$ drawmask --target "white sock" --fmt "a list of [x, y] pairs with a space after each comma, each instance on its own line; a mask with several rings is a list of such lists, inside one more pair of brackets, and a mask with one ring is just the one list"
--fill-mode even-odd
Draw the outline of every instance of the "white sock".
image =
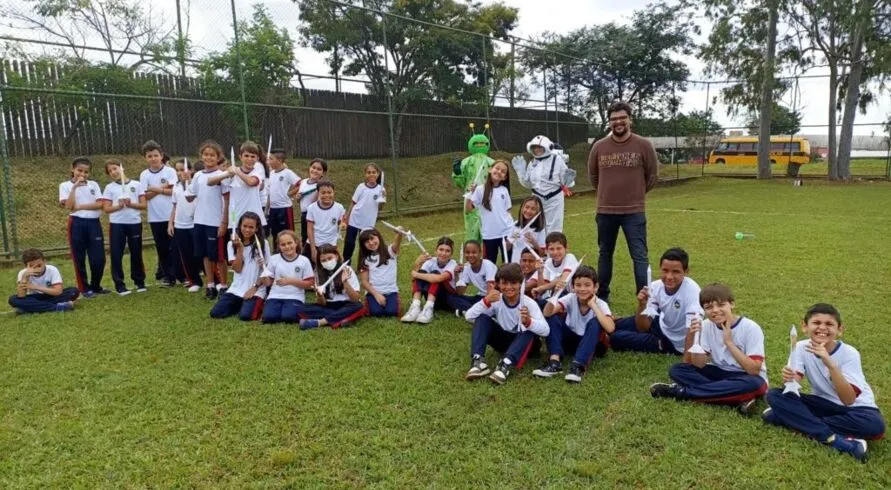
[[425, 310], [431, 310], [434, 308], [435, 302], [435, 301], [428, 300], [425, 304], [424, 307]]
[[512, 363], [510, 359], [506, 358], [503, 359], [504, 364], [508, 366], [512, 365]]
[[215, 284], [213, 283], [207, 283], [205, 287], [209, 289], [213, 289], [215, 288]]
[[411, 307], [416, 307], [414, 306], [420, 307], [420, 299], [413, 299], [412, 302]]

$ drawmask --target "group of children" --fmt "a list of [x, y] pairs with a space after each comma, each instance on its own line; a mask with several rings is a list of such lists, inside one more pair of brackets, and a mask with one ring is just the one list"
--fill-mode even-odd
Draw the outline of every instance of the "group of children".
[[[546, 379], [564, 373], [564, 358], [570, 358], [564, 380], [579, 383], [595, 357], [603, 357], [609, 349], [683, 356], [667, 373], [673, 382], [652, 384], [651, 396], [735, 406], [744, 414], [752, 413], [757, 399], [765, 396], [770, 407], [762, 415], [766, 422], [796, 430], [862, 460], [866, 454], [866, 439], [881, 438], [885, 424], [862, 372], [858, 351], [837, 339], [844, 329], [838, 310], [827, 304], [814, 305], [805, 315], [800, 328], [811, 337], [798, 343], [783, 374], [784, 383], [807, 378], [814, 394], [801, 396], [796, 390], [768, 389], [763, 332], [757, 323], [734, 312], [735, 300], [730, 288], [716, 283], [701, 289], [689, 275], [689, 256], [680, 248], [668, 249], [659, 260], [659, 278], [639, 291], [635, 315], [615, 319], [605, 298], [598, 298], [598, 273], [571, 254], [563, 232], [545, 233], [545, 215], [541, 200], [534, 195], [522, 200], [516, 220], [511, 217], [508, 163], [495, 161], [484, 184], [471, 191], [464, 206], [479, 209], [483, 242], [464, 241], [456, 262], [451, 238], [439, 238], [432, 256], [422, 252], [411, 269], [412, 302], [400, 321], [429, 324], [438, 308], [472, 322], [469, 381], [485, 377], [500, 385], [545, 343], [549, 357], [532, 375]], [[210, 317], [298, 323], [301, 329], [345, 326], [364, 316], [397, 317], [401, 314], [397, 262], [404, 237], [414, 238], [399, 226], [390, 245], [376, 227], [379, 206], [385, 201], [381, 170], [369, 163], [348, 210], [335, 201], [334, 185], [325, 179], [326, 161], [313, 159], [306, 180], [287, 168], [282, 150], [263, 155], [257, 144], [246, 142], [240, 148], [241, 167], [225, 161], [221, 146], [211, 141], [200, 146], [201, 162], [193, 167], [184, 159], [167, 168], [160, 146], [150, 141], [143, 148], [148, 166], [138, 182], [127, 179], [120, 161], [108, 160], [104, 169], [112, 181], [100, 194], [98, 183], [88, 180], [91, 163], [82, 157], [73, 161], [71, 180], [60, 184], [60, 204], [70, 211], [69, 232], [78, 288], [63, 289], [60, 273], [35, 250], [26, 251], [11, 305], [25, 312], [72, 310], [74, 299], [110, 292], [100, 286], [105, 257], [99, 212], [109, 213], [112, 275], [118, 294], [127, 294], [121, 262], [125, 246], [131, 250], [131, 276], [138, 292], [146, 289], [141, 253], [141, 210], [147, 209], [159, 259], [158, 279], [163, 287], [181, 281], [192, 291], [200, 291], [202, 265], [207, 297], [216, 299]], [[493, 370], [485, 359], [487, 345], [502, 353]], [[300, 200], [300, 236], [295, 231], [292, 199]], [[357, 267], [350, 267], [356, 239], [359, 244]], [[84, 266], [88, 256], [92, 272], [88, 279]], [[228, 267], [235, 273], [227, 286]], [[316, 303], [306, 301], [310, 291]]]

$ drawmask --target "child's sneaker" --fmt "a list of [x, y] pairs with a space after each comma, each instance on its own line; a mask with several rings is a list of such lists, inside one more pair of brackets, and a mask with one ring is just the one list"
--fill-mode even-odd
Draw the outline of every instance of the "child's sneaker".
[[132, 293], [132, 291], [123, 287], [121, 288], [117, 288], [116, 291], [119, 296], [126, 296]]
[[106, 295], [111, 293], [111, 290], [105, 288], [101, 288], [97, 290], [93, 290], [94, 293], [98, 295]]
[[190, 293], [195, 293], [200, 291], [201, 290], [201, 286], [196, 285], [192, 285], [186, 290]]
[[866, 462], [867, 458], [867, 444], [864, 439], [846, 438], [840, 435], [836, 434], [830, 444], [830, 446], [839, 451], [850, 455], [861, 462]]
[[172, 287], [176, 284], [166, 279], [162, 279], [158, 281], [158, 283], [159, 287], [164, 288], [170, 288]]
[[771, 407], [767, 407], [762, 413], [761, 417], [764, 422], [773, 425], [779, 426], [780, 424], [775, 415]]
[[216, 299], [217, 295], [217, 290], [213, 287], [207, 287], [205, 293], [205, 298], [209, 300], [213, 300]]
[[752, 416], [755, 412], [755, 408], [757, 401], [756, 397], [752, 399], [738, 405], [737, 409], [739, 413], [745, 416]]
[[314, 319], [301, 319], [299, 322], [299, 326], [300, 330], [306, 330], [318, 328], [320, 324], [320, 320]]
[[408, 311], [405, 315], [402, 316], [401, 321], [404, 322], [409, 323], [417, 321], [418, 318], [421, 312], [420, 301], [413, 301]]
[[532, 373], [534, 376], [542, 378], [549, 378], [554, 376], [562, 372], [563, 370], [561, 361], [551, 359], [548, 363], [541, 368], [534, 370]]
[[145, 285], [138, 285], [136, 289], [137, 294], [138, 293], [142, 293], [147, 291], [147, 289]]
[[472, 360], [471, 367], [467, 374], [466, 373], [465, 379], [469, 381], [481, 378], [487, 375], [491, 372], [487, 364], [483, 358], [478, 355], [474, 355]]
[[417, 319], [417, 323], [427, 324], [431, 323], [434, 313], [433, 305], [428, 302], [422, 310]]
[[228, 285], [224, 284], [216, 284], [218, 298], [224, 295], [228, 290]]
[[564, 378], [566, 382], [575, 383], [580, 383], [583, 375], [585, 371], [585, 367], [577, 362], [573, 361], [570, 366], [569, 371]]
[[499, 362], [499, 363], [496, 369], [489, 377], [491, 381], [499, 385], [503, 385], [510, 373], [511, 368], [511, 364], [505, 363], [506, 359]]
[[87, 290], [81, 294], [81, 298], [82, 297], [86, 299], [90, 299], [95, 298], [96, 294], [95, 292], [91, 290]]
[[650, 386], [650, 391], [651, 395], [655, 398], [678, 398], [678, 385], [674, 383], [655, 383]]
[[73, 302], [69, 301], [65, 302], [63, 302], [55, 304], [55, 311], [60, 312], [74, 311], [74, 306]]

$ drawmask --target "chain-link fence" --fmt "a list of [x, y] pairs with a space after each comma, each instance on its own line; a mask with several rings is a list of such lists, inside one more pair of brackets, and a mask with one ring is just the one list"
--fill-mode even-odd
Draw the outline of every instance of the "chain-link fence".
[[[65, 210], [58, 205], [58, 184], [69, 177], [72, 157], [86, 155], [94, 161], [91, 177], [105, 187], [104, 160], [121, 159], [131, 177], [146, 167], [138, 148], [148, 139], [159, 141], [173, 160], [184, 156], [196, 161], [199, 143], [214, 138], [228, 149], [247, 139], [285, 149], [288, 166], [304, 177], [310, 158], [326, 157], [341, 201], [346, 202], [353, 188], [362, 180], [364, 163], [375, 161], [384, 169], [388, 196], [385, 213], [403, 213], [460, 207], [462, 193], [450, 180], [453, 159], [467, 156], [467, 140], [475, 132], [489, 135], [494, 159], [525, 152], [526, 142], [540, 133], [564, 146], [571, 166], [578, 172], [576, 191], [588, 190], [587, 154], [592, 140], [604, 135], [604, 126], [578, 107], [581, 88], [573, 84], [566, 67], [583, 62], [498, 31], [497, 24], [475, 28], [456, 22], [430, 23], [422, 10], [411, 16], [392, 14], [359, 2], [324, 0], [249, 5], [242, 1], [192, 1], [191, 12], [200, 7], [201, 26], [188, 27], [186, 5], [156, 5], [178, 21], [170, 27], [176, 47], [166, 58], [150, 57], [151, 49], [114, 48], [95, 36], [83, 36], [81, 45], [41, 39], [13, 31], [0, 37], [22, 51], [7, 50], [0, 80], [0, 125], [2, 255], [14, 256], [27, 247], [66, 250]], [[717, 99], [724, 81], [687, 81], [667, 114], [635, 116], [635, 128], [654, 142], [662, 160], [661, 179], [730, 174], [756, 174], [753, 161], [719, 161], [714, 150], [730, 150], [724, 137], [749, 128], [720, 127], [713, 116], [724, 109]], [[881, 123], [864, 123], [875, 134], [858, 138], [853, 148], [872, 157], [852, 164], [852, 175], [887, 177], [891, 160], [887, 132]], [[808, 161], [818, 162], [824, 144], [813, 136], [807, 148], [791, 137], [788, 145], [779, 142], [775, 173], [784, 174], [792, 153], [807, 153]], [[324, 64], [299, 70], [295, 53], [302, 43], [326, 54]], [[826, 125], [802, 124], [798, 135], [825, 135]], [[810, 163], [800, 169], [804, 175], [826, 175], [826, 164]], [[423, 66], [411, 58], [427, 51], [438, 55]], [[733, 151], [751, 153], [749, 141], [737, 141]], [[325, 30], [341, 33], [337, 43], [319, 33]], [[793, 98], [789, 105], [794, 112], [801, 100]], [[516, 196], [529, 192], [515, 184]], [[57, 54], [73, 48], [77, 56]], [[316, 30], [306, 28], [311, 17]]]

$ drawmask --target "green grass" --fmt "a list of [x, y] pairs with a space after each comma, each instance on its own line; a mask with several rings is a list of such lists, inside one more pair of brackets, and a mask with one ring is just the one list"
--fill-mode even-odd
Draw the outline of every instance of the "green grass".
[[[71, 487], [377, 487], [620, 488], [635, 487], [688, 488], [889, 488], [891, 443], [872, 443], [867, 466], [793, 434], [740, 416], [728, 409], [651, 399], [647, 385], [665, 379], [674, 357], [612, 353], [595, 363], [580, 386], [532, 378], [535, 360], [501, 387], [462, 380], [468, 365], [470, 326], [441, 312], [429, 327], [407, 326], [393, 321], [363, 320], [353, 329], [299, 332], [296, 328], [207, 319], [210, 304], [187, 292], [151, 288], [147, 294], [80, 301], [74, 313], [0, 318], [2, 373], [0, 388], [0, 488]], [[787, 354], [787, 330], [814, 301], [831, 301], [841, 309], [848, 328], [844, 338], [860, 350], [865, 372], [886, 415], [891, 413], [891, 335], [882, 298], [891, 269], [886, 256], [891, 184], [832, 185], [821, 182], [796, 189], [786, 182], [704, 179], [651, 192], [648, 212], [651, 261], [666, 247], [681, 245], [691, 253], [691, 274], [701, 285], [720, 280], [735, 289], [738, 311], [756, 320], [765, 329], [768, 369], [775, 386]], [[573, 253], [595, 257], [592, 196], [581, 196], [568, 201], [566, 225]], [[616, 256], [613, 312], [627, 315], [633, 308], [633, 286], [627, 249], [621, 239]], [[461, 229], [458, 212], [400, 220], [421, 236], [432, 237]], [[408, 291], [406, 273], [416, 251], [408, 247], [399, 260], [403, 291]], [[11, 294], [15, 270], [0, 271], [3, 293]], [[735, 231], [755, 233], [755, 240], [735, 241]], [[72, 281], [71, 265], [59, 260], [65, 278]]]
[[[886, 177], [887, 165], [887, 159], [854, 159], [851, 163], [851, 174], [855, 177]], [[705, 165], [704, 175], [729, 174], [736, 174], [757, 175], [757, 166], [753, 165]], [[828, 164], [825, 161], [803, 165], [800, 170], [802, 175], [811, 176], [828, 176]], [[780, 177], [786, 176], [787, 164], [776, 164], [772, 166], [772, 175]], [[701, 165], [680, 165], [680, 167], [690, 167], [690, 170], [699, 170], [695, 175], [701, 175], [703, 170]]]

